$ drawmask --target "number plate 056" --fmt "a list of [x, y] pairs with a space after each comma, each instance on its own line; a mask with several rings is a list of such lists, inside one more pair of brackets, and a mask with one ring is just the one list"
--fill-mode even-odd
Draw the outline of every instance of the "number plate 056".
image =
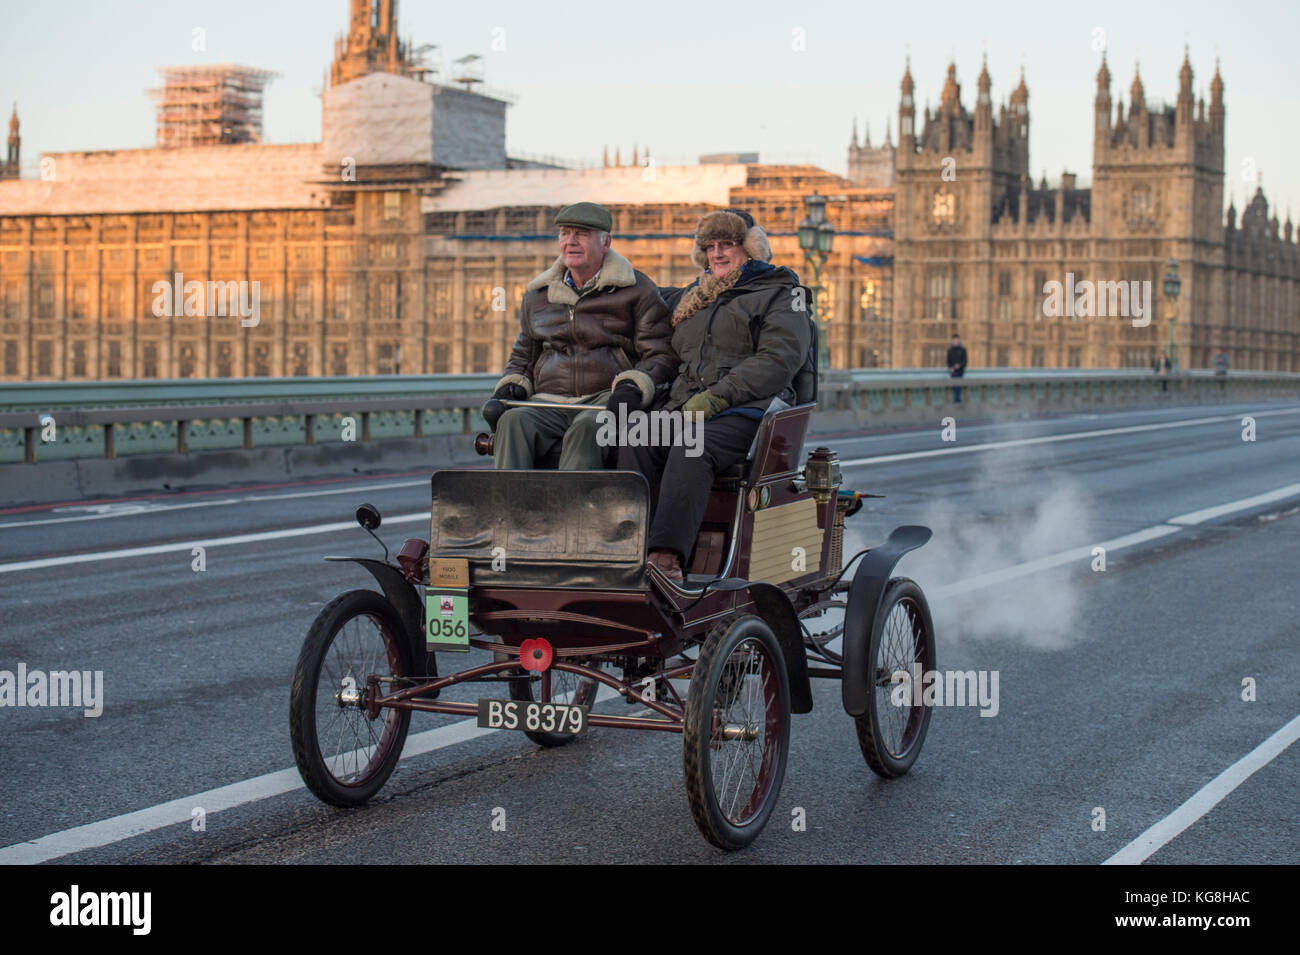
[[477, 725], [482, 728], [535, 731], [577, 735], [585, 733], [588, 727], [587, 715], [590, 707], [578, 705], [495, 699], [479, 699], [478, 704], [478, 716]]

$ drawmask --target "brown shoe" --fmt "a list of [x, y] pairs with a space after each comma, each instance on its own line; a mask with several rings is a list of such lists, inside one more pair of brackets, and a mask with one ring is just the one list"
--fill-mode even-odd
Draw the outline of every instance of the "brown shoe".
[[659, 549], [650, 551], [648, 558], [648, 566], [654, 566], [667, 578], [675, 583], [681, 584], [684, 580], [680, 559], [675, 552]]

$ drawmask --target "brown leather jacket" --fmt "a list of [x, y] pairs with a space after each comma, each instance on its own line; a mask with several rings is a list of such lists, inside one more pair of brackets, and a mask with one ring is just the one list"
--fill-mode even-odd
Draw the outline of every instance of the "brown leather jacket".
[[645, 408], [652, 402], [655, 386], [672, 378], [678, 362], [669, 345], [672, 331], [667, 308], [654, 282], [610, 249], [592, 286], [578, 293], [564, 281], [565, 269], [561, 258], [527, 285], [520, 312], [521, 328], [506, 368], [506, 374], [496, 385], [518, 384], [528, 393], [571, 397], [596, 394], [626, 379], [636, 382]]

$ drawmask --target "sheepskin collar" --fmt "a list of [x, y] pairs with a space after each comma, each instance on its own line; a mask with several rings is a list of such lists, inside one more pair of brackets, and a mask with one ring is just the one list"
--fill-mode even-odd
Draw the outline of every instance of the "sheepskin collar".
[[[564, 281], [566, 270], [562, 257], [558, 256], [553, 264], [527, 284], [526, 291], [533, 291], [546, 288], [548, 302], [567, 306], [577, 304], [580, 295]], [[637, 283], [634, 268], [627, 259], [611, 249], [606, 252], [601, 268], [594, 279], [594, 289], [630, 287]]]

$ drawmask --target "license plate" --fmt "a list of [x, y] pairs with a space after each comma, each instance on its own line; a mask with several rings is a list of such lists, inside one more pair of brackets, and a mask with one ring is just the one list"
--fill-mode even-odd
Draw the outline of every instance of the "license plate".
[[479, 699], [478, 704], [478, 726], [482, 728], [552, 732], [571, 735], [581, 735], [587, 731], [589, 707], [569, 704], [493, 699]]

